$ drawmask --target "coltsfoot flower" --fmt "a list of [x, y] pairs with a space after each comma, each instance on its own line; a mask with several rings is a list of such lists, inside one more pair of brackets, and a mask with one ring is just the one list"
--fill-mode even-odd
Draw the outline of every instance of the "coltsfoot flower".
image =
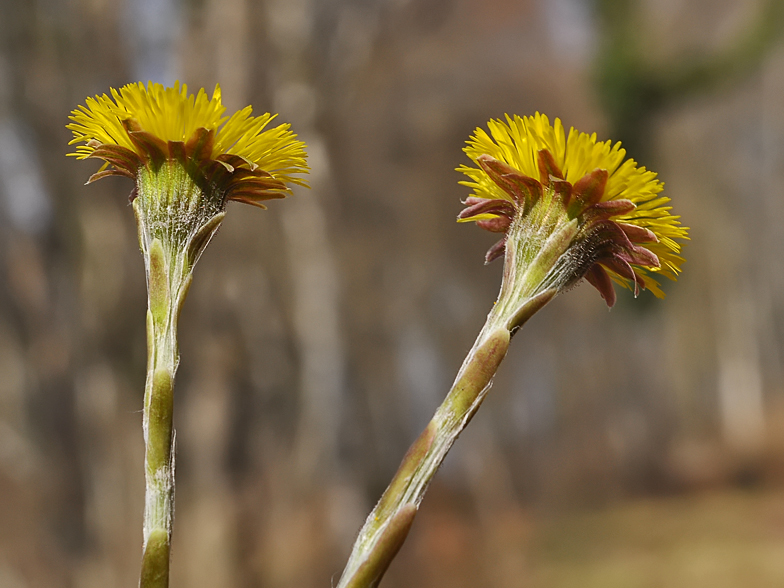
[[308, 171], [304, 143], [298, 140], [287, 124], [266, 128], [276, 115], [252, 116], [252, 107], [248, 106], [227, 118], [222, 104], [220, 87], [216, 85], [211, 100], [202, 88], [196, 95], [188, 94], [187, 85], [176, 82], [172, 87], [138, 82], [87, 100], [85, 104], [72, 112], [67, 127], [74, 133], [70, 145], [77, 144], [74, 152], [67, 154], [81, 159], [98, 158], [106, 162], [87, 182], [113, 175], [127, 176], [136, 182], [131, 197], [139, 228], [140, 243], [144, 254], [150, 283], [150, 257], [154, 243], [158, 242], [165, 260], [165, 271], [174, 287], [174, 281], [185, 284], [195, 263], [222, 222], [228, 201], [235, 200], [264, 208], [264, 200], [285, 197], [290, 191], [289, 184], [307, 185], [300, 175]]
[[78, 144], [70, 155], [80, 159], [97, 158], [105, 162], [99, 171], [89, 178], [88, 183], [112, 175], [126, 176], [136, 181], [131, 197], [139, 226], [140, 239], [145, 258], [154, 239], [160, 239], [164, 250], [187, 252], [186, 269], [191, 268], [222, 221], [228, 201], [235, 200], [264, 208], [264, 200], [285, 197], [290, 191], [289, 184], [307, 185], [300, 175], [308, 171], [304, 143], [298, 140], [287, 124], [266, 128], [276, 116], [268, 113], [253, 117], [251, 105], [226, 118], [218, 85], [209, 99], [204, 89], [189, 95], [185, 84], [175, 83], [173, 87], [138, 82], [111, 91], [111, 97], [103, 95], [90, 98], [71, 114], [69, 128], [74, 136], [69, 145]]
[[567, 137], [558, 118], [552, 127], [545, 115], [489, 121], [490, 134], [478, 128], [464, 150], [477, 167], [461, 166], [457, 169], [470, 178], [460, 183], [474, 189], [458, 219], [504, 235], [486, 254], [486, 263], [504, 256], [504, 274], [499, 296], [446, 397], [425, 430], [411, 446], [392, 481], [363, 525], [337, 587], [377, 586], [406, 537], [425, 492], [453, 443], [480, 407], [507, 352], [512, 334], [557, 294], [584, 278], [596, 287], [610, 307], [615, 303], [613, 280], [635, 291], [646, 287], [659, 296], [663, 295], [652, 275], [660, 274], [675, 279], [682, 263], [678, 239], [687, 239], [687, 231], [671, 213], [656, 174], [637, 167], [633, 160], [624, 161], [625, 150], [572, 129]]
[[175, 162], [186, 168], [198, 184], [217, 192], [226, 200], [235, 200], [257, 205], [264, 200], [283, 197], [289, 190], [285, 183], [307, 185], [298, 175], [308, 171], [304, 146], [289, 129], [290, 125], [284, 124], [264, 130], [276, 115], [266, 113], [257, 117], [252, 116], [252, 107], [248, 106], [229, 117], [223, 117], [226, 108], [222, 105], [220, 86], [216, 87], [210, 100], [203, 88], [195, 96], [187, 94], [187, 86], [178, 82], [169, 88], [150, 82], [146, 87], [140, 82], [111, 90], [111, 97], [104, 95], [86, 99], [86, 104], [73, 111], [70, 118], [73, 122], [66, 127], [75, 134], [69, 145], [81, 143], [71, 155], [80, 159], [91, 158], [104, 159], [105, 165], [89, 179], [88, 183], [109, 175], [121, 175], [136, 179], [141, 168], [159, 169], [165, 162]]
[[515, 307], [546, 291], [556, 293], [584, 278], [596, 288], [610, 307], [616, 302], [613, 282], [634, 290], [647, 289], [659, 298], [665, 296], [653, 275], [676, 279], [683, 261], [678, 240], [688, 238], [688, 231], [670, 211], [669, 198], [661, 194], [663, 186], [654, 173], [627, 159], [620, 143], [598, 142], [596, 137], [570, 129], [568, 138], [559, 119], [552, 126], [546, 116], [538, 113], [530, 117], [506, 116], [506, 121], [492, 120], [488, 123], [490, 134], [477, 128], [464, 150], [478, 167], [461, 166], [457, 169], [471, 179], [460, 183], [474, 189], [458, 219], [462, 222], [473, 221], [484, 229], [504, 235], [486, 254], [486, 263], [505, 255], [504, 285], [498, 302], [508, 314], [516, 312]]
[[286, 196], [290, 184], [306, 185], [299, 175], [308, 171], [304, 143], [299, 142], [286, 124], [267, 129], [275, 115], [252, 116], [250, 105], [227, 118], [218, 85], [209, 100], [203, 88], [193, 97], [183, 83], [167, 88], [150, 82], [146, 87], [141, 83], [127, 85], [106, 95], [90, 98], [71, 114], [69, 128], [75, 136], [70, 144], [79, 144], [71, 155], [80, 159], [97, 158], [105, 162], [99, 171], [91, 176], [87, 183], [115, 174], [133, 179], [136, 184], [131, 194], [147, 276], [148, 298], [147, 326], [148, 342], [148, 367], [144, 399], [145, 477], [146, 481], [141, 588], [165, 588], [168, 584], [174, 490], [173, 382], [179, 361], [177, 330], [178, 319], [191, 282], [194, 265], [222, 222], [228, 201], [235, 200], [264, 208], [263, 201]]

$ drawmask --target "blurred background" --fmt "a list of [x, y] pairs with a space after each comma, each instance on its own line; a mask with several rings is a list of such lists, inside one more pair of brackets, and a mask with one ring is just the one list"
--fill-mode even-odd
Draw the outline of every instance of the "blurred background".
[[784, 59], [784, 1], [762, 0], [0, 0], [0, 588], [111, 588], [137, 585], [144, 487], [141, 412], [145, 365], [145, 285], [126, 179], [112, 178], [83, 187], [98, 162], [67, 159], [67, 114], [88, 97], [133, 81], [186, 82], [193, 91], [220, 83], [229, 112], [247, 105], [279, 113], [309, 145], [313, 187], [262, 211], [231, 202], [225, 224], [200, 262], [181, 322], [181, 363], [176, 387], [177, 497], [172, 587], [328, 588], [340, 573], [358, 528], [445, 393], [498, 293], [502, 263], [481, 264], [494, 235], [454, 221], [469, 190], [457, 185], [464, 141], [491, 117], [540, 111], [599, 137], [620, 140], [640, 163], [658, 172], [692, 236], [681, 280], [666, 284], [667, 300], [623, 291], [612, 313], [585, 283], [555, 300], [518, 333], [489, 397], [437, 476], [406, 544], [388, 572], [384, 587], [611, 588], [755, 588], [784, 586]]

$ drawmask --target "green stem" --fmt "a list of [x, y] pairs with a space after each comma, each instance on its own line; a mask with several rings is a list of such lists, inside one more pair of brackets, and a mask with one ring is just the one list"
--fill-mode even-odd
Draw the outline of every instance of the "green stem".
[[204, 192], [182, 165], [173, 161], [167, 161], [157, 167], [141, 167], [137, 179], [137, 196], [133, 202], [138, 225], [139, 239], [145, 262], [148, 291], [147, 333], [148, 347], [148, 362], [144, 404], [145, 473], [146, 489], [143, 533], [144, 545], [139, 588], [168, 588], [174, 497], [174, 473], [173, 384], [179, 361], [177, 330], [179, 315], [191, 282], [193, 268], [225, 216], [223, 196], [220, 192]]
[[180, 310], [190, 283], [190, 268], [184, 256], [167, 252], [159, 239], [155, 238], [151, 241], [141, 240], [147, 262], [149, 307], [147, 317], [148, 345], [148, 368], [145, 392], [143, 425], [145, 441], [145, 469], [146, 491], [143, 533], [144, 545], [140, 588], [164, 588], [168, 587], [170, 546], [173, 520], [174, 478], [173, 381], [179, 361], [177, 339], [177, 324]]
[[579, 253], [571, 253], [571, 247], [580, 227], [577, 219], [570, 219], [561, 194], [549, 186], [527, 214], [516, 217], [507, 233], [503, 280], [498, 299], [475, 343], [466, 358], [449, 393], [429, 424], [405, 456], [398, 471], [379, 502], [369, 516], [360, 532], [337, 588], [375, 588], [404, 541], [428, 486], [452, 445], [478, 409], [491, 385], [492, 379], [508, 349], [511, 335], [560, 291], [582, 277]]
[[485, 326], [465, 360], [449, 393], [429, 424], [408, 451], [392, 481], [379, 502], [369, 516], [360, 532], [337, 588], [372, 588], [378, 585], [384, 573], [404, 541], [428, 486], [452, 445], [478, 409], [491, 385], [493, 377], [509, 347], [510, 333], [504, 326], [497, 326], [496, 313], [491, 313]]

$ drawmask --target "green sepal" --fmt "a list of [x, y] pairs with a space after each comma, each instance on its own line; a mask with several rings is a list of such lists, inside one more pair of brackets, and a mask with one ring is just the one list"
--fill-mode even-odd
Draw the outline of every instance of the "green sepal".
[[149, 410], [147, 457], [147, 467], [149, 475], [154, 475], [159, 469], [169, 467], [171, 457], [172, 420], [173, 404], [173, 378], [167, 369], [158, 369], [153, 373], [152, 388]]
[[225, 216], [225, 212], [219, 212], [205, 223], [190, 239], [188, 246], [188, 260], [191, 267], [197, 262], [203, 251], [219, 228]]
[[161, 242], [158, 238], [154, 238], [150, 244], [148, 253], [149, 273], [148, 293], [149, 299], [149, 308], [155, 325], [160, 326], [165, 325], [169, 313], [170, 303], [170, 290], [165, 257], [163, 247]]
[[510, 343], [510, 332], [505, 328], [499, 328], [492, 332], [475, 351], [474, 360], [468, 364], [455, 383], [446, 403], [450, 416], [456, 420], [470, 419], [479, 405], [476, 401], [478, 396], [487, 388], [506, 354]]
[[410, 482], [418, 467], [431, 449], [437, 433], [437, 426], [432, 420], [425, 429], [411, 446], [402, 460], [398, 470], [389, 486], [380, 500], [375, 510], [379, 519], [385, 519], [392, 510]]
[[391, 519], [371, 551], [350, 580], [345, 584], [346, 588], [377, 588], [384, 574], [404, 542], [413, 523], [418, 508], [412, 504], [407, 504], [400, 509]]
[[168, 532], [162, 529], [156, 529], [151, 532], [147, 540], [143, 556], [142, 567], [139, 586], [141, 588], [168, 588], [169, 584], [169, 574], [170, 542]]

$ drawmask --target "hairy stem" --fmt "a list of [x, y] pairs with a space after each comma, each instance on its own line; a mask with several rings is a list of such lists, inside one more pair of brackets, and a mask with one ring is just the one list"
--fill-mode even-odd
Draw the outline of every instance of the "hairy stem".
[[578, 222], [569, 219], [558, 195], [552, 190], [546, 190], [527, 217], [517, 216], [508, 233], [505, 254], [504, 275], [499, 297], [475, 343], [466, 358], [449, 393], [424, 431], [409, 449], [391, 483], [361, 529], [337, 588], [375, 588], [404, 541], [429, 484], [455, 441], [477, 411], [491, 385], [493, 376], [507, 352], [511, 336], [536, 312], [549, 302], [561, 289], [574, 281], [575, 276], [566, 253], [578, 229]]
[[177, 326], [180, 312], [191, 282], [193, 268], [225, 216], [223, 198], [220, 193], [205, 193], [190, 177], [187, 170], [176, 162], [169, 161], [156, 168], [141, 167], [137, 179], [137, 196], [133, 201], [138, 227], [140, 245], [144, 256], [148, 290], [147, 334], [148, 348], [148, 363], [143, 415], [146, 490], [143, 535], [144, 541], [140, 588], [168, 588], [174, 498], [174, 473], [173, 384], [179, 361]]
[[360, 532], [337, 588], [372, 588], [378, 585], [384, 573], [404, 541], [428, 486], [452, 445], [478, 409], [491, 385], [493, 376], [506, 354], [510, 339], [510, 332], [503, 326], [497, 326], [493, 312], [465, 360], [449, 393], [424, 431], [409, 449], [392, 481], [379, 502], [369, 516]]
[[154, 238], [150, 241], [142, 240], [148, 275], [148, 311], [147, 315], [148, 367], [145, 392], [143, 421], [145, 444], [145, 469], [146, 491], [143, 533], [144, 545], [140, 588], [168, 588], [170, 546], [173, 520], [174, 475], [173, 384], [179, 358], [177, 339], [177, 324], [179, 313], [190, 283], [190, 266], [183, 256], [166, 250], [160, 239]]

